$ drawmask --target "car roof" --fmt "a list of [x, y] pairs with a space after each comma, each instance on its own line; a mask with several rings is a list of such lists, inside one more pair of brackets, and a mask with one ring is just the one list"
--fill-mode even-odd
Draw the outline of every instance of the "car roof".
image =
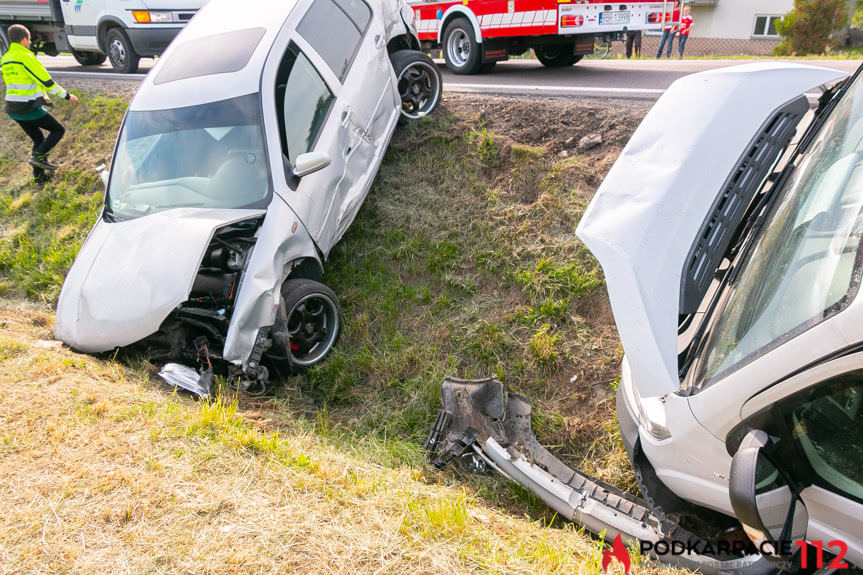
[[[296, 5], [303, 0], [243, 0], [242, 4], [234, 0], [209, 0], [177, 37], [146, 78], [130, 106], [130, 110], [154, 110], [187, 106], [223, 100], [259, 91], [261, 73], [272, 43]], [[244, 65], [220, 69], [221, 62], [235, 55], [238, 50], [248, 50], [241, 62], [235, 57], [235, 63]], [[188, 73], [182, 73], [182, 68], [192, 68]], [[194, 59], [195, 66], [187, 66]]]

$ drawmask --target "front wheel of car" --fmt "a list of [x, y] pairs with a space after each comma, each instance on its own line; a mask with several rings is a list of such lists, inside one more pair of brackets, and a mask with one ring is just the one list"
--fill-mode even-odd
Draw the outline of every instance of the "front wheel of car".
[[316, 281], [307, 279], [288, 279], [283, 283], [276, 322], [272, 329], [273, 345], [272, 356], [286, 363], [291, 371], [296, 372], [306, 370], [324, 360], [332, 350], [340, 334], [342, 319], [341, 309], [335, 293], [328, 287]]
[[403, 117], [410, 119], [417, 119], [431, 113], [436, 107], [441, 99], [442, 87], [441, 75], [432, 59], [422, 52], [411, 50], [402, 50], [391, 54], [391, 61], [397, 77], [397, 86], [401, 102], [401, 113]]

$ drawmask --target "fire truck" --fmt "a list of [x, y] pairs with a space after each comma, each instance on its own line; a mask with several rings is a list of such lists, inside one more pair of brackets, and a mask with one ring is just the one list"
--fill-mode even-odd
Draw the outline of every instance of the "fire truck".
[[657, 30], [671, 17], [673, 1], [635, 0], [623, 3], [604, 0], [474, 0], [448, 1], [408, 0], [413, 9], [416, 27], [426, 49], [441, 49], [448, 68], [458, 75], [489, 72], [497, 62], [533, 49], [539, 62], [548, 67], [570, 66], [593, 51], [595, 40], [620, 40], [626, 31]]

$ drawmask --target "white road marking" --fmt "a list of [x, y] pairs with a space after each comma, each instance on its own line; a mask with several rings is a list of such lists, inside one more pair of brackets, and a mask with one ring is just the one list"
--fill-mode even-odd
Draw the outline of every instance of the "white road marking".
[[61, 70], [49, 70], [52, 75], [60, 77], [77, 77], [89, 79], [116, 80], [135, 80], [140, 82], [143, 81], [146, 76], [145, 74], [126, 74], [103, 72], [84, 72]]
[[503, 91], [571, 93], [606, 93], [629, 94], [662, 95], [665, 89], [635, 88], [591, 87], [550, 85], [546, 86], [536, 86], [509, 84], [484, 84], [452, 83], [444, 82], [444, 87], [451, 91], [463, 91], [480, 92], [488, 90], [493, 91]]

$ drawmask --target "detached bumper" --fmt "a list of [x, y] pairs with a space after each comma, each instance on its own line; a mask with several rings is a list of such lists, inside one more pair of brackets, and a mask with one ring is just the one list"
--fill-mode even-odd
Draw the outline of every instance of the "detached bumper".
[[171, 42], [183, 28], [183, 26], [174, 26], [176, 27], [156, 28], [129, 28], [125, 30], [131, 42], [136, 53], [142, 56], [149, 57], [163, 53]]
[[[527, 399], [510, 391], [497, 379], [469, 380], [446, 378], [441, 386], [443, 408], [435, 421], [426, 446], [434, 458], [432, 463], [439, 468], [456, 461], [471, 469], [492, 468], [531, 491], [562, 516], [585, 527], [595, 534], [604, 532], [606, 541], [620, 535], [627, 543], [638, 545], [641, 541], [691, 544], [699, 548], [705, 548], [700, 539], [674, 522], [654, 515], [644, 501], [567, 466], [538, 443], [531, 428], [531, 406]], [[694, 552], [686, 555], [662, 555], [655, 558], [666, 563], [710, 574], [758, 575], [773, 572], [772, 568], [761, 555], [729, 556], [702, 555]]]

